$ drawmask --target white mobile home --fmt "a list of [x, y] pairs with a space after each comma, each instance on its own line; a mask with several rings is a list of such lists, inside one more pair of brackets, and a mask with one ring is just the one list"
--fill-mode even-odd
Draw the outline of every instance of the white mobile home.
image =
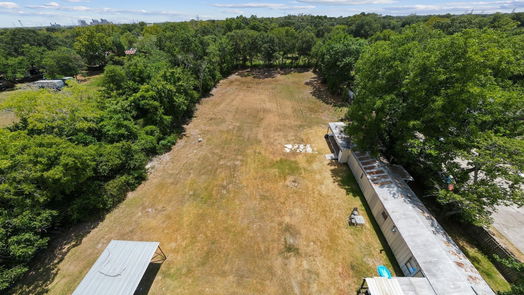
[[[412, 290], [405, 290], [404, 294], [481, 295], [491, 295], [495, 294], [462, 252], [405, 182], [410, 176], [400, 167], [394, 167], [372, 157], [367, 153], [353, 151], [350, 144], [347, 140], [343, 147], [349, 145], [349, 154], [347, 162], [356, 180], [359, 185], [376, 221], [387, 241], [404, 275], [411, 278], [425, 278], [428, 284], [421, 284], [418, 279], [416, 286], [423, 286], [424, 292], [416, 292]], [[414, 285], [408, 280], [404, 280], [401, 285]], [[337, 122], [335, 126], [343, 129], [343, 123]], [[368, 278], [364, 282], [374, 284], [372, 278]], [[433, 292], [427, 293], [429, 286]]]
[[35, 82], [34, 81], [33, 85], [38, 88], [44, 88], [48, 89], [61, 90], [64, 86], [65, 88], [65, 84], [63, 80], [39, 80]]
[[328, 125], [327, 133], [325, 137], [329, 144], [333, 152], [333, 156], [341, 163], [347, 163], [351, 149], [351, 145], [349, 137], [344, 133], [344, 129], [346, 125], [342, 122], [329, 122]]

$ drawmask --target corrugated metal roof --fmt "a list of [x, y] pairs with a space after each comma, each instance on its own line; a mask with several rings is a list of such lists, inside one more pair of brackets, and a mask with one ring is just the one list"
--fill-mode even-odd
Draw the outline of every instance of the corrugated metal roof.
[[112, 240], [102, 253], [73, 293], [73, 295], [133, 295], [159, 245], [159, 242], [126, 241], [116, 240]]
[[368, 290], [371, 295], [405, 295], [400, 286], [398, 281], [394, 278], [390, 279], [382, 277], [377, 277], [373, 278], [366, 278], [365, 280], [368, 287]]
[[475, 294], [490, 295], [495, 294], [460, 249], [409, 187], [399, 178], [390, 171], [388, 165], [371, 157], [366, 153], [354, 152], [359, 164], [366, 173], [367, 178], [371, 181], [373, 189], [396, 226], [398, 232], [406, 243], [422, 270], [424, 275], [437, 294], [456, 295]]

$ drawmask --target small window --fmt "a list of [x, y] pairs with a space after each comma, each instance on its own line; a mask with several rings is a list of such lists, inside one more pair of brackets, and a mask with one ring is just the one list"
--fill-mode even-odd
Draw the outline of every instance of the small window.
[[410, 259], [405, 265], [406, 268], [409, 274], [409, 275], [413, 275], [417, 273], [418, 270], [417, 269], [412, 261], [412, 259]]
[[388, 215], [384, 210], [381, 214], [385, 221], [386, 219], [387, 221]]
[[403, 266], [402, 268], [406, 276], [413, 276], [417, 274], [419, 271], [417, 264], [413, 257], [411, 257]]

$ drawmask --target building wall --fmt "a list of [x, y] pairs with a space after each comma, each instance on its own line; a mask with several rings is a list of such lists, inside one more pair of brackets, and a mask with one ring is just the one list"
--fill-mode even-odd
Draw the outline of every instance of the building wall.
[[[396, 229], [395, 225], [375, 191], [372, 184], [357, 158], [354, 152], [350, 152], [348, 160], [348, 165], [361, 189], [369, 207], [386, 240], [405, 276], [423, 276], [422, 271], [419, 271], [420, 267], [414, 258], [409, 248], [405, 242], [400, 232]], [[408, 262], [416, 271], [410, 271], [406, 266]]]
[[347, 163], [348, 161], [349, 155], [351, 154], [351, 150], [343, 148], [341, 148], [338, 157], [338, 162], [341, 163]]

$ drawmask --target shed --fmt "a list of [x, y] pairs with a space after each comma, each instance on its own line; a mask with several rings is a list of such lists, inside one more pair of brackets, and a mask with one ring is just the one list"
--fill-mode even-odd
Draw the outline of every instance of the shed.
[[159, 258], [161, 262], [167, 258], [159, 247], [159, 242], [128, 241], [116, 240], [112, 240], [104, 250], [72, 294], [75, 295], [133, 295], [152, 260]]

